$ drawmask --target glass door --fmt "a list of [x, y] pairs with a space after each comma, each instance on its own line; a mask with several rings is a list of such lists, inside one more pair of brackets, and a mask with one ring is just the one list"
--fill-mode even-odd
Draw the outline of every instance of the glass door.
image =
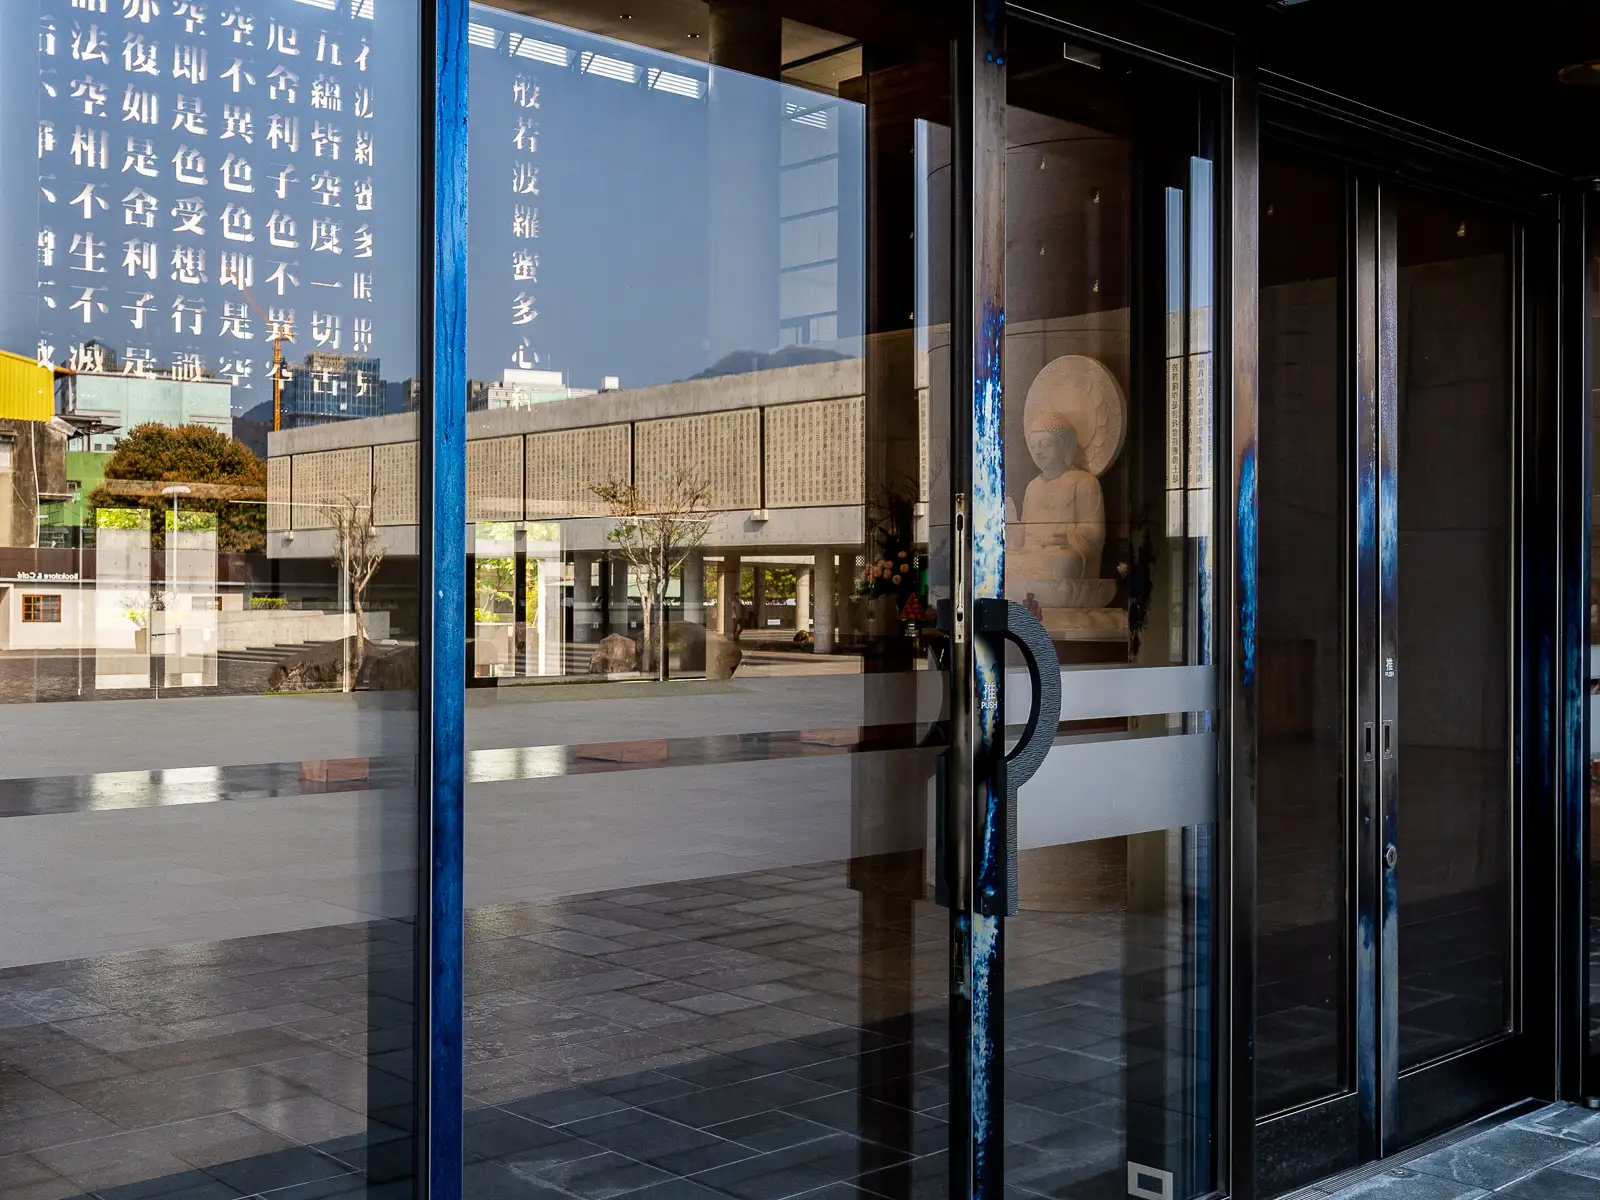
[[[1213, 320], [1217, 211], [1211, 83], [1034, 22], [1010, 20], [1000, 110], [987, 130], [1005, 149], [995, 168], [1003, 205], [1004, 333], [995, 340], [1004, 392], [995, 423], [975, 420], [975, 467], [999, 470], [975, 483], [973, 558], [1004, 544], [998, 594], [977, 603], [978, 633], [990, 630], [984, 603], [1003, 607], [1009, 637], [1031, 630], [1030, 648], [978, 659], [978, 696], [983, 704], [986, 665], [1003, 678], [1005, 768], [986, 780], [1006, 826], [974, 824], [973, 1006], [986, 1006], [993, 1042], [975, 1052], [973, 1072], [992, 1071], [989, 1094], [977, 1094], [976, 1168], [1001, 1162], [1008, 1195], [1182, 1199], [1213, 1188], [1213, 931], [1217, 782]], [[981, 887], [993, 845], [1003, 845], [994, 896]]]
[[1258, 1179], [1265, 1195], [1395, 1150], [1532, 1090], [1537, 1060], [1518, 1005], [1522, 959], [1516, 730], [1518, 599], [1515, 565], [1519, 385], [1515, 223], [1480, 207], [1272, 155], [1262, 171], [1260, 570], [1261, 690], [1258, 921]]

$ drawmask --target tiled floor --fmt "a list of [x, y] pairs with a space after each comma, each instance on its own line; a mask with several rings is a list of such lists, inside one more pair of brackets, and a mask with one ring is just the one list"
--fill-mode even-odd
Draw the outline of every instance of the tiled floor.
[[1382, 1172], [1347, 1186], [1329, 1185], [1296, 1193], [1295, 1200], [1478, 1200], [1492, 1196], [1499, 1200], [1591, 1200], [1600, 1195], [1600, 1113], [1565, 1105], [1552, 1105], [1406, 1162], [1402, 1167]]
[[[923, 901], [863, 897], [845, 863], [835, 862], [536, 903], [498, 905], [469, 913], [467, 1117], [468, 1196], [654, 1200], [702, 1195], [767, 1200], [807, 1193], [899, 1197], [943, 1194], [946, 1166], [946, 912]], [[403, 1158], [404, 1146], [381, 1121], [384, 1092], [406, 1093], [408, 929], [399, 923], [321, 930], [0, 972], [0, 1195], [9, 1200], [59, 1200], [63, 1197], [299, 1200], [363, 1194], [383, 1172], [373, 1146]], [[1134, 917], [1103, 907], [1027, 914], [1013, 923], [1008, 1052], [1008, 1166], [1018, 1195], [1122, 1196], [1127, 1158], [1152, 1159], [1186, 1119], [1180, 1053], [1189, 1000], [1170, 948], [1183, 941], [1160, 915]]]

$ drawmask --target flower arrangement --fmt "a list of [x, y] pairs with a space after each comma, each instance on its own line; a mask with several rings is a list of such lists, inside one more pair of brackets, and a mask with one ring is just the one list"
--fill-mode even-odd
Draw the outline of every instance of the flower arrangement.
[[863, 580], [857, 586], [857, 593], [867, 597], [894, 596], [898, 600], [909, 591], [918, 587], [920, 580], [919, 562], [907, 550], [901, 549], [892, 557], [887, 557], [868, 563]]

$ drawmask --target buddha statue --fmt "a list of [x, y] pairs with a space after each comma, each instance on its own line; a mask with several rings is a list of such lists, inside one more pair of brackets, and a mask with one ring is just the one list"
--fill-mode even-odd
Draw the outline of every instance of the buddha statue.
[[1126, 402], [1114, 377], [1097, 359], [1067, 354], [1048, 363], [1029, 387], [1023, 411], [1028, 450], [1040, 473], [1026, 485], [1019, 515], [1009, 502], [1006, 541], [1005, 595], [1038, 608], [1047, 630], [1065, 636], [1094, 631], [1113, 633], [1125, 626], [1125, 617], [1105, 610], [1115, 596], [1116, 580], [1100, 576], [1107, 529], [1101, 477], [1120, 451], [1126, 424]]

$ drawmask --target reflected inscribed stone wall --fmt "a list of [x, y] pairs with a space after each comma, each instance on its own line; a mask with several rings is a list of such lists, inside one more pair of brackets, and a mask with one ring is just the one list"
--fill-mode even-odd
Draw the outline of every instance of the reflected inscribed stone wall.
[[467, 480], [466, 491], [468, 520], [476, 521], [519, 520], [523, 515], [523, 437], [470, 440], [467, 444], [466, 455]]
[[418, 486], [416, 441], [376, 445], [373, 449], [373, 523], [378, 526], [393, 525], [413, 525], [417, 522]]
[[293, 527], [297, 530], [332, 528], [331, 508], [349, 498], [364, 499], [372, 494], [372, 447], [360, 447], [351, 449], [316, 452], [296, 456], [291, 478], [293, 510]]
[[765, 462], [765, 504], [776, 507], [862, 504], [864, 495], [864, 398], [853, 397], [815, 402], [776, 406], [765, 409], [766, 431]]
[[291, 510], [289, 502], [291, 495], [292, 458], [286, 455], [270, 458], [267, 463], [267, 485], [268, 499], [266, 517], [267, 532], [282, 532], [291, 528]]
[[636, 427], [636, 483], [647, 503], [659, 499], [677, 472], [686, 469], [709, 486], [711, 510], [754, 509], [761, 506], [760, 453], [760, 410], [752, 408], [705, 415], [639, 422]]
[[526, 512], [530, 519], [559, 516], [604, 515], [607, 507], [594, 496], [592, 486], [611, 478], [630, 480], [630, 426], [620, 424], [529, 435], [525, 439]]

